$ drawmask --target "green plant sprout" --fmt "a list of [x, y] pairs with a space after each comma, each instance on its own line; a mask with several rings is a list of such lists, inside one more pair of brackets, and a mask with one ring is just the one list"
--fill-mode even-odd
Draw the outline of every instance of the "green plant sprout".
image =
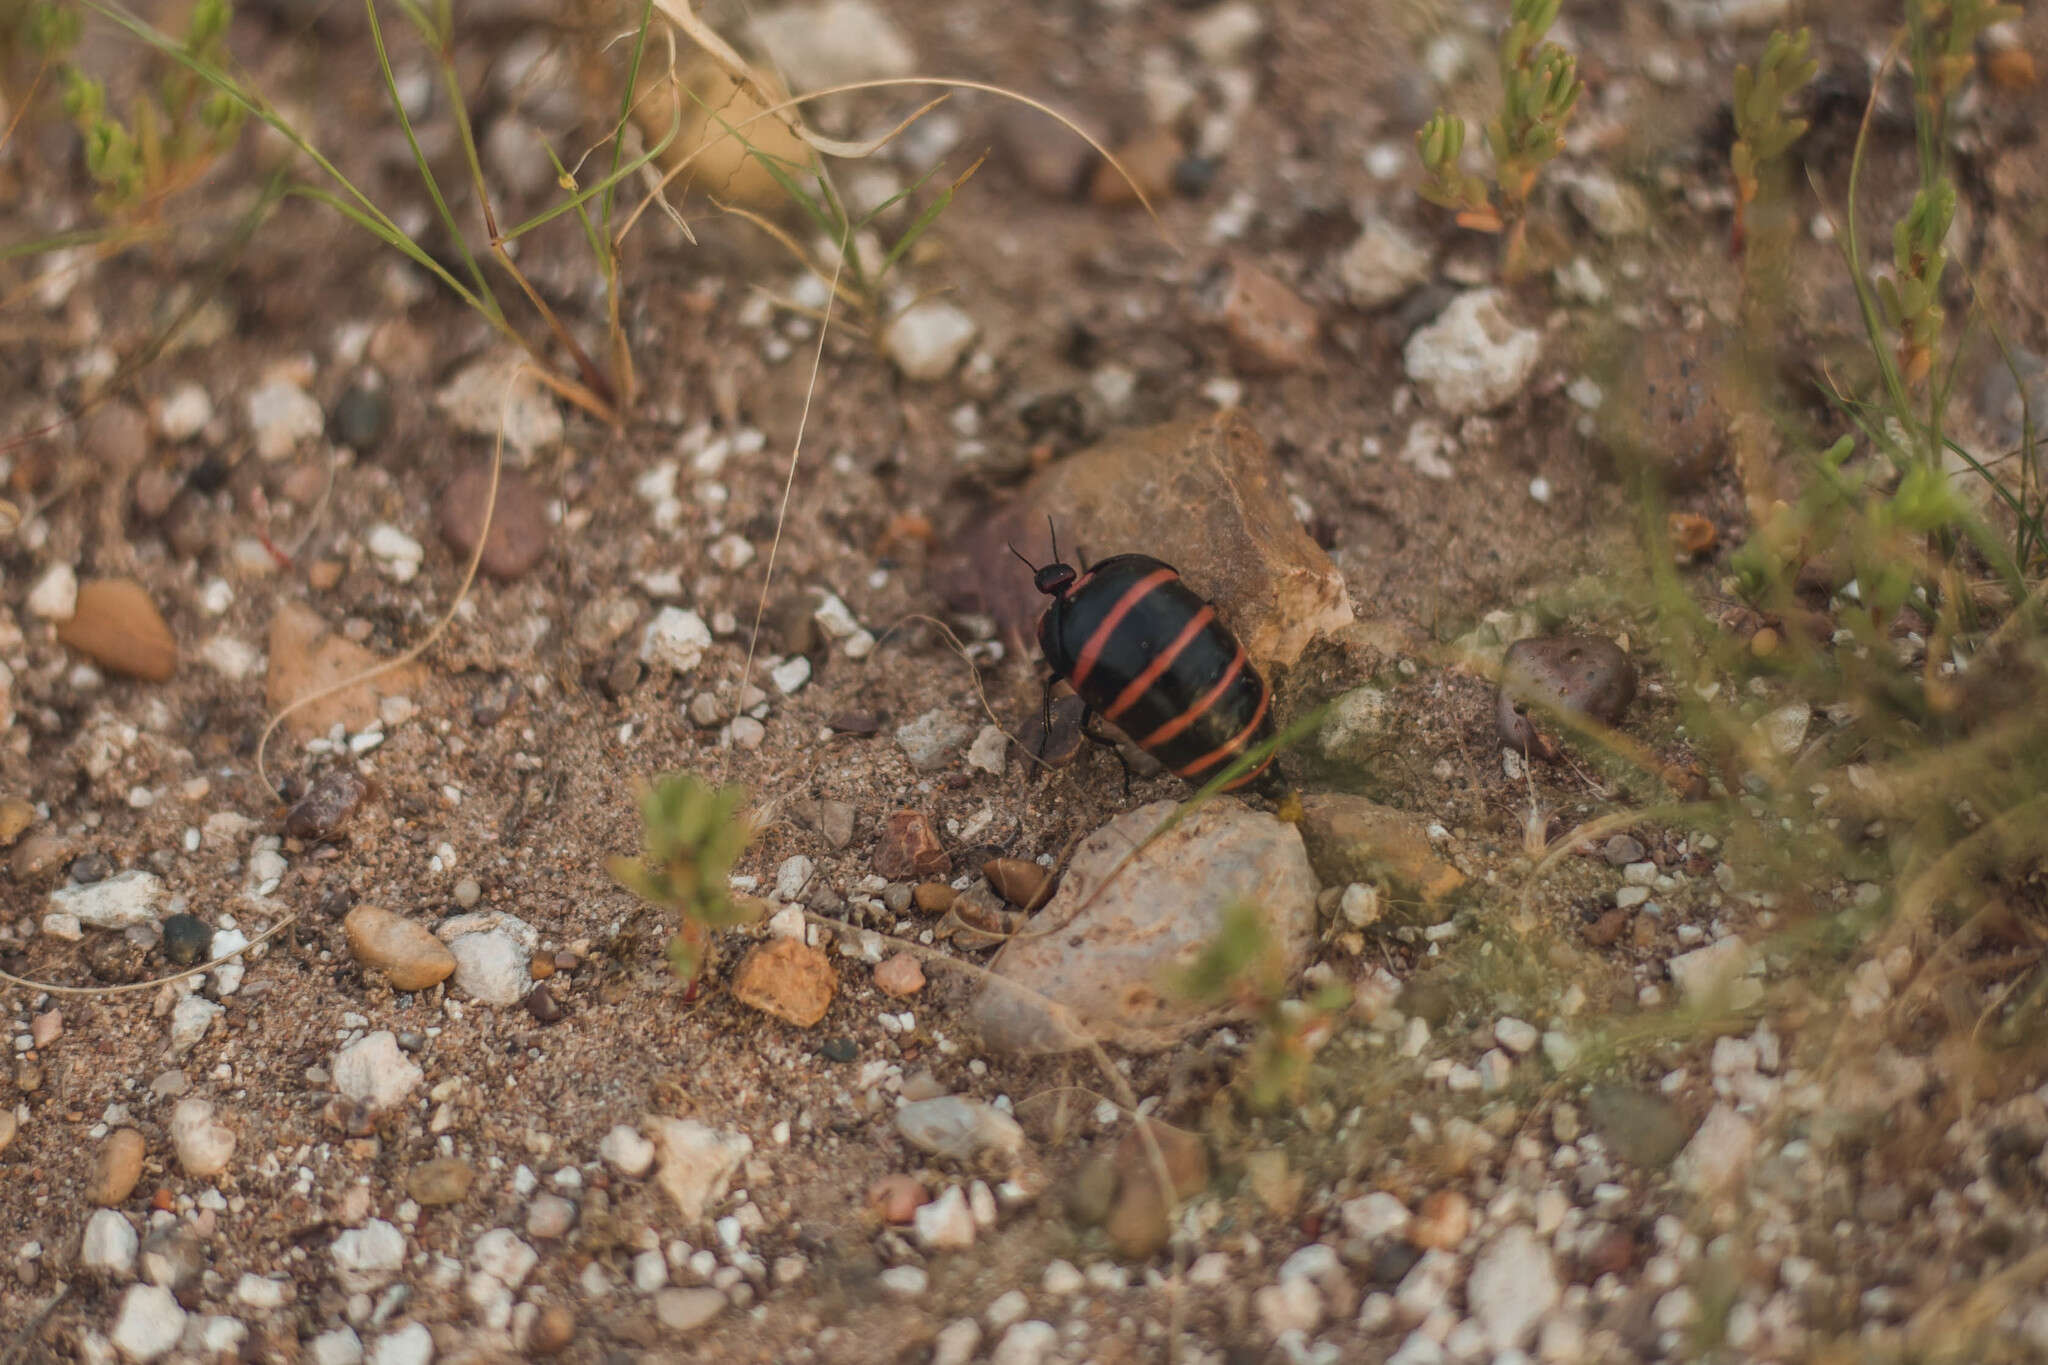
[[1494, 187], [1458, 166], [1466, 138], [1465, 120], [1440, 108], [1415, 136], [1418, 152], [1428, 177], [1419, 192], [1427, 200], [1454, 211], [1460, 226], [1504, 236], [1503, 275], [1518, 280], [1526, 269], [1526, 230], [1528, 201], [1543, 165], [1563, 150], [1563, 132], [1583, 91], [1572, 54], [1544, 39], [1557, 16], [1562, 0], [1515, 0], [1498, 50], [1502, 105], [1485, 130], [1494, 170]]
[[1730, 251], [1740, 259], [1747, 243], [1749, 206], [1755, 202], [1768, 177], [1774, 185], [1782, 179], [1781, 158], [1809, 127], [1807, 119], [1786, 117], [1785, 110], [1791, 99], [1817, 75], [1818, 62], [1810, 57], [1811, 30], [1803, 28], [1792, 34], [1774, 30], [1755, 69], [1739, 64], [1734, 75], [1733, 113], [1736, 136], [1729, 153], [1736, 194]]
[[747, 793], [737, 786], [713, 787], [692, 774], [673, 774], [643, 787], [641, 799], [643, 854], [637, 858], [613, 857], [607, 868], [620, 885], [644, 901], [677, 914], [678, 926], [666, 952], [677, 977], [686, 986], [694, 983], [713, 955], [713, 932], [753, 921], [755, 910], [732, 899], [729, 880], [732, 866], [752, 838], [752, 829], [742, 814]]
[[1227, 908], [1217, 933], [1175, 983], [1176, 990], [1190, 999], [1210, 1003], [1230, 1003], [1255, 1017], [1259, 1030], [1243, 1069], [1247, 1102], [1256, 1111], [1272, 1111], [1284, 1102], [1298, 1101], [1306, 1089], [1310, 1065], [1318, 1049], [1329, 1038], [1351, 1000], [1347, 988], [1332, 982], [1305, 999], [1288, 997], [1284, 952], [1279, 950], [1255, 906], [1239, 905]]
[[[615, 426], [632, 397], [633, 377], [620, 315], [619, 254], [625, 229], [615, 226], [616, 187], [666, 150], [667, 137], [629, 157], [625, 150], [632, 98], [654, 11], [652, 0], [642, 3], [619, 113], [607, 140], [611, 149], [610, 170], [592, 184], [581, 185], [555, 160], [567, 194], [526, 221], [505, 229], [497, 221], [457, 68], [452, 0], [391, 0], [421, 41], [451, 101], [468, 186], [476, 197], [484, 223], [484, 240], [473, 242], [451, 206], [449, 194], [424, 153], [400, 95], [377, 0], [363, 0], [389, 105], [407, 139], [418, 175], [453, 246], [454, 262], [446, 264], [412, 237], [274, 105], [232, 70], [217, 33], [202, 27], [203, 44], [177, 40], [112, 0], [83, 0], [82, 7], [176, 65], [193, 91], [210, 90], [199, 108], [220, 110], [215, 119], [254, 117], [278, 133], [326, 182], [291, 184], [285, 193], [324, 204], [427, 272], [483, 317], [493, 330], [526, 353], [540, 379], [562, 399]], [[510, 247], [521, 238], [567, 213], [576, 215], [608, 284], [609, 366], [596, 363], [516, 263]], [[569, 357], [566, 367], [513, 320], [482, 261], [492, 260], [538, 315], [557, 353]], [[118, 182], [137, 159], [147, 166], [140, 139], [133, 155], [111, 135], [99, 159]], [[81, 91], [81, 109], [91, 108], [92, 96]], [[206, 0], [224, 10], [226, 0]]]
[[[125, 121], [110, 108], [104, 84], [67, 61], [62, 73], [64, 110], [81, 132], [86, 168], [101, 189], [96, 203], [101, 212], [149, 218], [161, 212], [165, 199], [196, 181], [239, 134], [245, 112], [225, 95], [208, 89], [187, 64], [172, 64], [155, 88], [135, 98]], [[193, 63], [217, 63], [222, 59], [225, 34], [232, 16], [231, 0], [200, 0], [191, 13], [181, 51]], [[79, 18], [74, 11], [34, 21], [35, 42], [46, 51], [70, 50], [79, 36]]]
[[2021, 6], [1984, 0], [1906, 0], [1906, 39], [1913, 69], [1916, 134], [1923, 184], [1945, 173], [1947, 154], [1947, 120], [1953, 100], [1974, 73], [1977, 65], [1976, 44], [1987, 28], [2021, 17]]

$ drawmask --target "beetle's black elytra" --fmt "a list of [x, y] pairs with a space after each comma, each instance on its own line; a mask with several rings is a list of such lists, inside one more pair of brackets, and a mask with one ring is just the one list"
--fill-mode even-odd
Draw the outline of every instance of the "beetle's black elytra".
[[[1116, 725], [1179, 776], [1200, 786], [1248, 748], [1273, 737], [1269, 687], [1212, 605], [1188, 588], [1174, 568], [1149, 556], [1124, 553], [1080, 572], [1059, 561], [1034, 570], [1034, 585], [1051, 599], [1039, 621], [1038, 640], [1055, 680], [1065, 678], [1090, 709]], [[1274, 755], [1269, 753], [1256, 767], [1227, 784], [1227, 791], [1264, 781]]]

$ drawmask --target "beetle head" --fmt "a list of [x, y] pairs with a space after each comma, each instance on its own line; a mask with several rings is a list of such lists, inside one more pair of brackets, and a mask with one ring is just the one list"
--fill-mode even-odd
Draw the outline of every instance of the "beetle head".
[[1061, 561], [1057, 547], [1056, 533], [1048, 516], [1048, 525], [1051, 536], [1053, 560], [1043, 566], [1034, 565], [1013, 544], [1009, 546], [1013, 554], [1033, 572], [1033, 580], [1036, 590], [1049, 597], [1060, 598], [1068, 592], [1078, 577], [1076, 568]]

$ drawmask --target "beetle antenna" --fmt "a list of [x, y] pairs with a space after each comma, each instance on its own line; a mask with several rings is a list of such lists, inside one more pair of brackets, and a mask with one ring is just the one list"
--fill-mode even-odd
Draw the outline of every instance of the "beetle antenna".
[[1027, 568], [1032, 570], [1034, 574], [1037, 572], [1037, 566], [1033, 565], [1031, 561], [1017, 550], [1013, 543], [1006, 543], [1011, 551], [1019, 560], [1025, 564]]
[[1051, 514], [1047, 515], [1049, 536], [1051, 541], [1054, 562], [1062, 562], [1057, 545], [1056, 529]]

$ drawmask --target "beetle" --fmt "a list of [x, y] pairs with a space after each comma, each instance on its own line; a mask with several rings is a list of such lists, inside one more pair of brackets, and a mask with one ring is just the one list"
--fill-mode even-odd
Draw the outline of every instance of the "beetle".
[[[1273, 737], [1270, 688], [1213, 605], [1189, 588], [1172, 566], [1144, 554], [1120, 554], [1079, 570], [1060, 559], [1055, 536], [1052, 562], [1032, 567], [1034, 587], [1050, 599], [1038, 621], [1037, 638], [1051, 672], [1045, 699], [1049, 708], [1052, 684], [1065, 679], [1091, 713], [1111, 722], [1180, 777], [1200, 787], [1242, 754]], [[1274, 793], [1281, 787], [1270, 751], [1254, 767], [1224, 786], [1223, 791], [1252, 786]], [[1111, 744], [1106, 736], [1087, 732], [1096, 743]]]

